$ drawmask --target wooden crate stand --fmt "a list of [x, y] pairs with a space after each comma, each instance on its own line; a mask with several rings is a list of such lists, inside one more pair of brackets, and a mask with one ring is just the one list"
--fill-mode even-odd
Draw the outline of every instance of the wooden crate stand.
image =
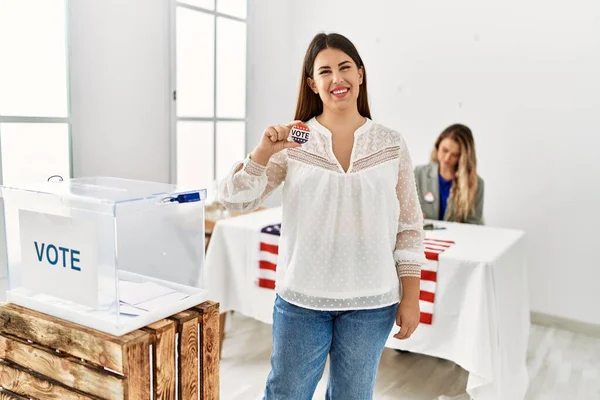
[[219, 400], [219, 303], [207, 301], [198, 306], [172, 316], [125, 335], [117, 337], [12, 304], [0, 304], [0, 400], [17, 399], [56, 400], [87, 399], [100, 400], [137, 400], [154, 399], [196, 399]]

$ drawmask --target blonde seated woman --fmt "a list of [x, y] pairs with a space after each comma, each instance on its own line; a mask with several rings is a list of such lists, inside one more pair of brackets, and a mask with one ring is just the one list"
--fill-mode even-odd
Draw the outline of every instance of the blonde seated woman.
[[438, 137], [431, 155], [431, 162], [426, 165], [416, 166], [415, 171], [415, 176], [421, 208], [426, 219], [451, 221], [455, 222], [475, 224], [483, 224], [484, 188], [484, 182], [477, 174], [477, 164], [474, 140], [471, 130], [467, 126], [459, 124], [454, 124], [445, 129]]

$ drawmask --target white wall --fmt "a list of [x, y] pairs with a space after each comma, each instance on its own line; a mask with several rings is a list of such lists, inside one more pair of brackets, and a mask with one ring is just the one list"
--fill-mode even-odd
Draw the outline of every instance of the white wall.
[[600, 146], [600, 78], [600, 4], [591, 0], [579, 0], [569, 3], [532, 0], [526, 2], [514, 0], [483, 4], [475, 0], [421, 2], [374, 0], [367, 2], [356, 0], [304, 0], [280, 5], [275, 2], [252, 2], [254, 16], [249, 22], [251, 72], [248, 91], [248, 149], [252, 148], [265, 126], [293, 117], [302, 58], [310, 39], [319, 31], [336, 31], [347, 36], [355, 43], [366, 65], [373, 118], [404, 133], [415, 163], [425, 163], [435, 138], [449, 123], [460, 122], [469, 125], [475, 133], [480, 175], [486, 180], [485, 216], [489, 225], [519, 228], [527, 232], [531, 310], [600, 325], [600, 270], [595, 241], [600, 220], [596, 208], [600, 201], [600, 167], [592, 161]]
[[[298, 86], [300, 78], [301, 64], [290, 61], [295, 55], [292, 41], [295, 37], [292, 28], [290, 2], [278, 0], [249, 0], [247, 27], [248, 54], [247, 85], [247, 132], [246, 149], [249, 153], [258, 142], [265, 128], [269, 125], [288, 122], [293, 120]], [[280, 200], [280, 191], [276, 191], [265, 203], [271, 206], [276, 205]]]
[[277, 123], [286, 122], [293, 119], [298, 85], [300, 77], [301, 65], [290, 61], [295, 54], [293, 43], [294, 33], [291, 28], [292, 18], [289, 2], [277, 0], [250, 0], [248, 9], [247, 28], [248, 53], [247, 84], [247, 150], [251, 151], [267, 126]]
[[73, 174], [76, 177], [101, 175], [164, 182], [169, 182], [170, 151], [169, 126], [170, 121], [169, 64], [169, 0], [118, 0], [84, 1], [68, 1], [70, 8], [70, 76], [72, 127]]

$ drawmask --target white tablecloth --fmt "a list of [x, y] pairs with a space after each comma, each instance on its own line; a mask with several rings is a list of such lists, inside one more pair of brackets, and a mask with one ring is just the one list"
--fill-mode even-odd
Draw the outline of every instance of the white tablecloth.
[[[439, 357], [453, 361], [469, 372], [467, 391], [472, 398], [478, 400], [519, 400], [525, 397], [528, 384], [526, 357], [529, 332], [529, 307], [527, 290], [524, 239], [523, 231], [435, 221], [436, 226], [444, 226], [444, 230], [425, 231], [428, 237], [451, 240], [456, 243], [440, 255], [432, 325], [421, 324], [410, 339], [402, 341], [393, 338], [396, 328], [392, 332], [385, 346]], [[206, 286], [211, 300], [220, 302], [221, 312], [233, 310], [268, 324], [272, 324], [272, 311], [275, 294], [273, 290], [261, 288], [256, 285], [259, 234], [262, 227], [282, 221], [280, 207], [219, 221], [214, 228], [206, 259]]]

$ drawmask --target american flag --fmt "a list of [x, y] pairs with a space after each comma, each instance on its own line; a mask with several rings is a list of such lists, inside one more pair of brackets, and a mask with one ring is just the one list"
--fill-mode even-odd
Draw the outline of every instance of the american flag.
[[280, 223], [266, 226], [261, 229], [260, 240], [259, 269], [258, 286], [264, 288], [271, 289], [275, 289], [276, 270], [281, 224]]
[[[424, 324], [432, 324], [433, 318], [433, 309], [435, 298], [438, 264], [438, 259], [439, 255], [453, 245], [453, 241], [444, 240], [438, 239], [426, 238], [424, 242], [427, 262], [422, 268], [421, 272], [420, 291], [420, 307], [421, 311], [420, 322]], [[276, 270], [281, 223], [268, 225], [261, 229], [260, 240], [259, 270], [257, 283], [259, 287], [269, 289], [275, 289]]]
[[433, 318], [433, 312], [437, 282], [437, 274], [439, 262], [439, 255], [453, 245], [453, 241], [429, 238], [425, 238], [424, 242], [426, 262], [422, 267], [421, 271], [420, 290], [420, 322], [424, 324], [432, 324]]

